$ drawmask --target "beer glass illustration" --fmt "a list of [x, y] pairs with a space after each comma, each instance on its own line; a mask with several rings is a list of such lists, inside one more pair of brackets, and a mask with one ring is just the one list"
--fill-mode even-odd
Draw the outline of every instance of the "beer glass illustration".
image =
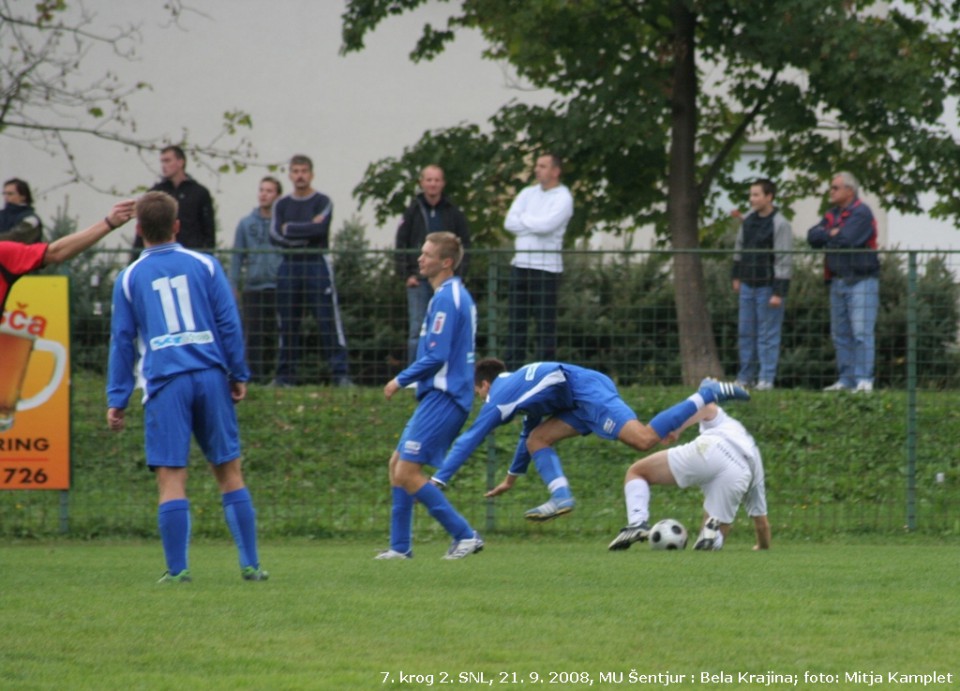
[[[0, 432], [8, 431], [13, 425], [15, 413], [38, 407], [50, 399], [61, 383], [65, 371], [67, 359], [65, 346], [57, 342], [39, 338], [24, 332], [12, 330], [6, 327], [0, 327]], [[55, 359], [50, 380], [40, 391], [28, 398], [21, 400], [21, 392], [32, 355], [36, 352], [49, 353]]]

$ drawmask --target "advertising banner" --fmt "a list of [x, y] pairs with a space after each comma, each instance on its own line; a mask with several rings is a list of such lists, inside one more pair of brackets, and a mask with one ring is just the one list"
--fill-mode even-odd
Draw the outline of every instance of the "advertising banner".
[[5, 311], [0, 322], [0, 489], [33, 489], [66, 490], [70, 483], [70, 388], [68, 279], [64, 276], [27, 276], [16, 281], [8, 297]]

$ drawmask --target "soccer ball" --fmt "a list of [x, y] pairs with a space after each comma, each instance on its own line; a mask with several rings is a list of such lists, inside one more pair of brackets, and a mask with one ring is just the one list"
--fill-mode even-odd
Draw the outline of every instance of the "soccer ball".
[[674, 519], [664, 519], [655, 524], [650, 532], [649, 541], [652, 549], [657, 550], [681, 550], [686, 547], [688, 536], [686, 529], [680, 522]]

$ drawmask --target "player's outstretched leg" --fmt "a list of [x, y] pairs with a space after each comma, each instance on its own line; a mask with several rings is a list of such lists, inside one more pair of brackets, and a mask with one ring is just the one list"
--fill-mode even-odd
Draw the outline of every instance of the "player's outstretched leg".
[[734, 382], [722, 382], [712, 378], [705, 378], [700, 382], [699, 393], [703, 398], [705, 403], [715, 402], [720, 403], [730, 400], [735, 400], [750, 401], [750, 394], [744, 387]]
[[439, 522], [453, 539], [451, 546], [443, 559], [460, 559], [483, 550], [484, 542], [480, 536], [470, 525], [462, 515], [457, 512], [443, 494], [441, 490], [428, 481], [412, 496], [425, 506], [432, 517]]

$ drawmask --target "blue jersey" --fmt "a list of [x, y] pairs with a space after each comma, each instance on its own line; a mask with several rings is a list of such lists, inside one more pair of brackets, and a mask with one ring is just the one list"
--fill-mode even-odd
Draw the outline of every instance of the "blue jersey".
[[474, 386], [475, 341], [477, 318], [475, 303], [459, 277], [454, 276], [446, 280], [435, 292], [429, 304], [421, 329], [416, 361], [397, 375], [397, 382], [404, 387], [415, 382], [417, 386], [416, 396], [419, 401], [432, 390], [444, 392], [451, 396], [462, 409], [469, 412], [472, 405]]
[[111, 334], [107, 391], [109, 408], [125, 408], [135, 385], [137, 358], [147, 399], [169, 379], [183, 373], [212, 368], [221, 368], [232, 381], [247, 381], [251, 377], [244, 358], [244, 342], [238, 310], [223, 268], [217, 260], [209, 255], [186, 249], [176, 242], [147, 248], [137, 260], [120, 273], [114, 286], [112, 303]]
[[510, 473], [518, 474], [524, 472], [530, 460], [525, 444], [527, 435], [545, 417], [575, 407], [574, 395], [568, 379], [568, 373], [584, 369], [572, 365], [550, 362], [526, 364], [515, 372], [502, 374], [492, 383], [488, 397], [470, 428], [457, 439], [435, 477], [442, 482], [447, 483], [495, 427], [509, 423], [519, 412], [525, 415], [523, 429]]

